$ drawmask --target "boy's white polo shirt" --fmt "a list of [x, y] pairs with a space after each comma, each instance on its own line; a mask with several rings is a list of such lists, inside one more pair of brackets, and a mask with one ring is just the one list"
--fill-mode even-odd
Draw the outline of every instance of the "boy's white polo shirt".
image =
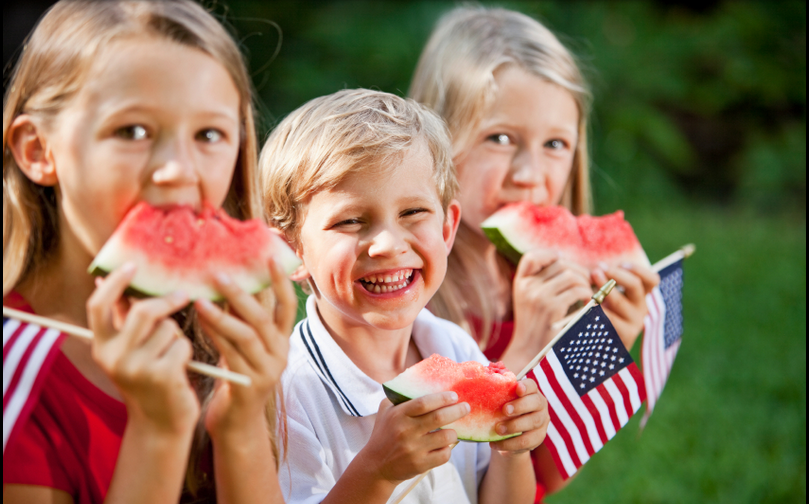
[[[368, 376], [356, 366], [331, 337], [323, 325], [316, 310], [314, 297], [310, 296], [306, 303], [307, 317], [297, 325], [291, 337], [288, 365], [282, 377], [288, 432], [288, 446], [278, 474], [286, 503], [318, 503], [322, 501], [356, 455], [366, 444], [370, 437], [380, 402], [386, 397], [381, 385]], [[407, 497], [402, 503], [477, 504], [477, 488], [489, 464], [490, 450], [488, 443], [461, 442], [453, 449], [450, 462], [432, 470]], [[487, 360], [471, 337], [456, 324], [436, 317], [425, 309], [418, 316], [413, 326], [412, 337], [421, 354], [426, 357], [436, 353], [459, 362], [474, 360], [488, 365]], [[399, 485], [390, 498], [395, 499], [411, 482], [407, 481]]]

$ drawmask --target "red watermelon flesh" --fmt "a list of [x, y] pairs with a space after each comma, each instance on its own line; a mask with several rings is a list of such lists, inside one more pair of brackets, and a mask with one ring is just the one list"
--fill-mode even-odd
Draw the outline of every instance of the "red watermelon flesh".
[[515, 263], [529, 250], [542, 248], [556, 250], [560, 255], [593, 270], [601, 263], [612, 265], [627, 263], [649, 266], [649, 261], [629, 223], [625, 220], [623, 211], [599, 217], [586, 215], [575, 217], [563, 206], [537, 207], [525, 201], [505, 206], [490, 216], [482, 225], [484, 232], [500, 251]]
[[181, 289], [193, 299], [203, 298], [214, 300], [221, 298], [214, 286], [214, 275], [224, 272], [245, 291], [254, 293], [268, 286], [270, 282], [268, 261], [271, 256], [290, 274], [299, 264], [298, 258], [281, 237], [274, 233], [260, 220], [241, 221], [230, 217], [224, 211], [205, 204], [201, 212], [196, 212], [189, 206], [154, 207], [142, 201], [129, 211], [91, 264], [90, 274], [105, 275], [126, 262], [134, 262], [138, 267], [130, 286], [131, 293], [149, 296], [159, 296]]
[[458, 394], [459, 402], [467, 402], [471, 408], [470, 413], [461, 419], [447, 425], [442, 428], [455, 429], [458, 439], [481, 442], [496, 441], [517, 435], [513, 434], [505, 436], [496, 433], [494, 429], [498, 423], [509, 418], [501, 411], [506, 403], [517, 399], [516, 389], [517, 383], [516, 376], [501, 363], [492, 363], [486, 366], [474, 361], [457, 363], [448, 358], [435, 354], [412, 366], [393, 379], [383, 384], [386, 395], [395, 404], [438, 392], [453, 391]]

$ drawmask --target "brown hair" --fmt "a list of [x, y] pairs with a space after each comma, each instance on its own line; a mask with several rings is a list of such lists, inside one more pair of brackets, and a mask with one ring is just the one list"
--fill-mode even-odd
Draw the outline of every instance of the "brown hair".
[[417, 102], [379, 91], [358, 89], [341, 91], [312, 100], [288, 115], [272, 133], [261, 152], [259, 167], [267, 219], [285, 234], [290, 242], [297, 244], [306, 202], [314, 193], [334, 187], [349, 174], [368, 169], [396, 169], [407, 150], [425, 141], [433, 160], [436, 190], [445, 210], [457, 191], [457, 182], [450, 154], [450, 143], [445, 124], [436, 114]]
[[[499, 8], [460, 7], [450, 11], [440, 19], [421, 55], [409, 91], [412, 98], [431, 107], [447, 121], [453, 143], [453, 157], [456, 162], [464, 156], [485, 112], [492, 103], [495, 91], [494, 72], [507, 65], [513, 65], [568, 90], [579, 108], [578, 137], [570, 178], [561, 201], [575, 214], [590, 213], [591, 201], [588, 165], [587, 124], [590, 96], [586, 83], [573, 56], [546, 27], [524, 14]], [[491, 323], [495, 320], [496, 305], [493, 300], [497, 282], [488, 275], [486, 263], [472, 244], [475, 232], [462, 222], [449, 260], [447, 277], [429, 306], [432, 311], [461, 325], [477, 338], [483, 349], [489, 343]], [[476, 335], [465, 317], [470, 310], [470, 299], [483, 318], [483, 334]], [[503, 262], [501, 273], [508, 276], [507, 265]]]
[[[28, 179], [18, 167], [7, 145], [9, 128], [16, 117], [28, 113], [48, 124], [53, 121], [82, 86], [94, 60], [111, 42], [131, 37], [156, 37], [203, 51], [223, 66], [231, 77], [240, 96], [241, 137], [237, 164], [224, 206], [229, 215], [243, 219], [260, 217], [258, 186], [255, 178], [257, 142], [254, 123], [250, 79], [239, 49], [223, 26], [201, 6], [189, 0], [155, 1], [121, 1], [63, 0], [50, 8], [27, 39], [19, 60], [15, 67], [4, 99], [3, 130], [3, 296], [22, 281], [33, 277], [57, 246], [59, 237], [55, 188], [39, 186]], [[196, 359], [211, 362], [218, 361], [218, 354], [202, 333], [192, 309], [178, 316], [193, 344]], [[214, 380], [194, 377], [194, 384], [203, 405], [212, 394]], [[186, 486], [195, 493], [202, 480], [197, 464], [190, 463]], [[204, 428], [199, 428], [191, 454], [199, 456], [209, 443]], [[270, 433], [274, 433], [277, 414], [271, 399], [267, 412]], [[277, 461], [279, 451], [274, 436], [272, 442]]]

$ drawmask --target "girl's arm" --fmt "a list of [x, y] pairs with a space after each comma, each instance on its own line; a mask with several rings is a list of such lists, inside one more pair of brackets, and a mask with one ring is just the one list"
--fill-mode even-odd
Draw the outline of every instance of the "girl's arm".
[[587, 301], [592, 294], [589, 271], [578, 265], [558, 258], [557, 252], [546, 250], [532, 250], [523, 255], [518, 265], [513, 282], [512, 297], [514, 320], [514, 331], [512, 339], [506, 350], [500, 358], [509, 369], [517, 374], [554, 336], [551, 329], [552, 324], [565, 316], [572, 305], [581, 300]]
[[497, 433], [504, 434], [522, 432], [521, 435], [491, 444], [492, 454], [489, 467], [481, 483], [479, 491], [479, 503], [484, 504], [498, 504], [504, 502], [519, 504], [530, 504], [534, 502], [536, 486], [530, 451], [540, 445], [545, 437], [549, 421], [547, 401], [539, 392], [536, 384], [533, 380], [525, 379], [518, 384], [517, 391], [519, 398], [505, 405], [503, 410], [511, 419], [497, 426]]
[[130, 304], [123, 295], [136, 269], [131, 265], [126, 265], [113, 272], [104, 280], [97, 280], [98, 287], [87, 302], [89, 327], [95, 332], [92, 350], [94, 360], [113, 381], [123, 397], [128, 417], [123, 439], [110, 486], [107, 491], [106, 502], [146, 503], [178, 501], [181, 493], [187, 460], [195, 426], [199, 415], [199, 403], [186, 375], [185, 366], [192, 354], [190, 342], [182, 336], [178, 325], [168, 316], [188, 304], [187, 295], [180, 293]]
[[283, 503], [283, 498], [277, 476], [277, 466], [270, 440], [274, 433], [270, 432], [265, 415], [268, 403], [273, 397], [286, 363], [289, 346], [288, 339], [295, 321], [297, 299], [291, 283], [277, 264], [271, 261], [272, 287], [276, 302], [275, 314], [269, 314], [257, 300], [236, 286], [229, 278], [222, 276], [217, 279], [217, 289], [226, 297], [232, 312], [227, 313], [208, 301], [195, 302], [203, 328], [217, 347], [228, 369], [250, 376], [252, 384], [248, 387], [222, 382], [218, 383], [206, 412], [205, 425], [212, 438], [217, 499], [218, 503]]

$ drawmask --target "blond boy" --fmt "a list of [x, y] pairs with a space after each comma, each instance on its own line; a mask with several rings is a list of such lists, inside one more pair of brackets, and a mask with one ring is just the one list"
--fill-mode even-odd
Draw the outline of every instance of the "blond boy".
[[409, 480], [428, 470], [429, 474], [402, 502], [471, 503], [533, 503], [535, 485], [529, 452], [543, 441], [548, 423], [547, 405], [533, 381], [525, 380], [518, 387], [519, 398], [503, 407], [511, 418], [497, 427], [500, 433], [524, 433], [490, 445], [462, 442], [454, 449], [455, 431], [436, 429], [466, 415], [470, 407], [448, 391], [393, 406], [385, 397], [381, 384], [434, 352], [454, 360], [487, 362], [471, 337], [453, 323], [435, 317], [423, 309], [443, 281], [460, 214], [449, 141], [444, 124], [436, 115], [414, 102], [385, 93], [366, 90], [346, 90], [308, 102], [284, 120], [273, 133], [262, 151], [260, 165], [266, 212], [273, 223], [283, 231], [303, 262], [296, 279], [306, 280], [312, 293], [307, 302], [307, 318], [297, 325], [291, 339], [289, 363], [282, 379], [286, 403], [288, 444], [280, 471], [281, 484], [288, 503], [384, 503], [397, 498]]

